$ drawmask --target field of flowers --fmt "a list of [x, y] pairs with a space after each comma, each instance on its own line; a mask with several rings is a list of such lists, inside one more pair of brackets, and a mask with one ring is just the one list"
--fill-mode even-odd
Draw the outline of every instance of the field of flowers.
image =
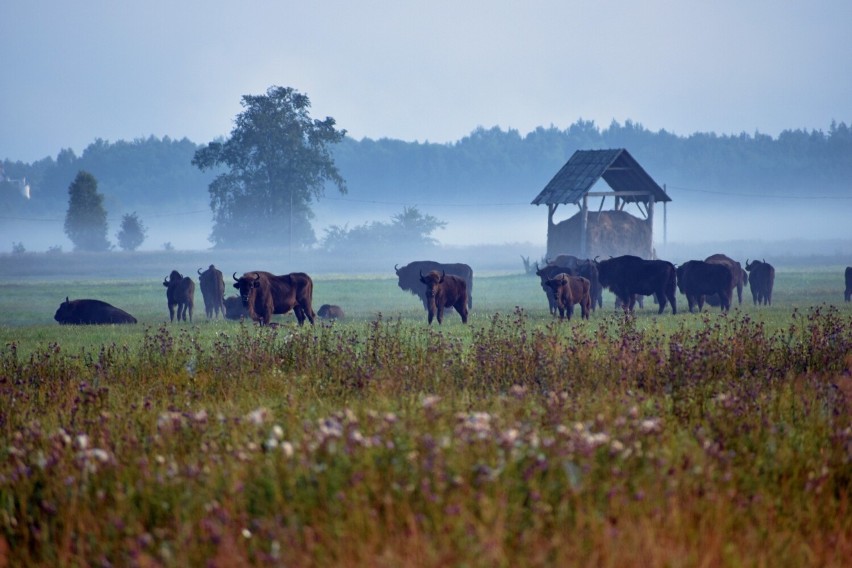
[[[733, 312], [655, 316], [653, 309], [631, 316], [600, 309], [589, 322], [553, 322], [543, 306], [517, 307], [504, 288], [521, 277], [482, 283], [476, 317], [464, 327], [453, 313], [443, 327], [428, 327], [415, 299], [396, 290], [402, 309], [359, 308], [351, 321], [300, 328], [288, 323], [274, 329], [234, 323], [163, 324], [164, 294], [103, 285], [142, 316], [140, 326], [77, 329], [50, 325], [48, 315], [19, 307], [21, 319], [38, 322], [0, 327], [0, 566], [60, 565], [137, 566], [717, 566], [844, 566], [852, 555], [852, 310], [823, 303], [798, 307], [789, 300], [800, 279], [781, 287], [775, 306], [765, 311], [746, 304]], [[354, 284], [326, 284], [329, 297], [346, 298]], [[63, 293], [53, 284], [35, 290], [46, 296]], [[380, 303], [394, 284], [373, 293]]]

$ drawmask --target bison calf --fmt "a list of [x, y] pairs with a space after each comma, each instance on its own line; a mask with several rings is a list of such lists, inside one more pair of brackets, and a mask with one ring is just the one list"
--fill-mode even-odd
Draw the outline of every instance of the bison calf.
[[586, 278], [577, 276], [573, 276], [563, 273], [551, 279], [546, 283], [553, 291], [560, 317], [560, 319], [566, 318], [570, 320], [573, 314], [574, 305], [579, 304], [581, 308], [581, 315], [582, 319], [589, 319], [589, 314], [591, 307], [591, 286], [590, 281]]
[[452, 275], [448, 275], [443, 271], [439, 273], [433, 270], [424, 276], [421, 271], [420, 279], [426, 286], [426, 294], [428, 301], [428, 321], [430, 325], [436, 316], [438, 323], [442, 324], [444, 309], [452, 306], [460, 315], [463, 323], [467, 323], [468, 315], [468, 299], [467, 286], [464, 279]]
[[344, 319], [344, 313], [343, 309], [339, 306], [335, 305], [324, 304], [318, 309], [317, 315], [319, 318], [333, 320]]
[[111, 324], [137, 324], [136, 318], [124, 311], [106, 302], [93, 299], [78, 299], [71, 302], [67, 296], [65, 301], [60, 305], [55, 314], [54, 319], [62, 325], [88, 325]]
[[224, 317], [233, 320], [239, 320], [245, 317], [250, 317], [248, 309], [243, 305], [242, 300], [239, 296], [229, 296], [223, 300], [224, 308]]

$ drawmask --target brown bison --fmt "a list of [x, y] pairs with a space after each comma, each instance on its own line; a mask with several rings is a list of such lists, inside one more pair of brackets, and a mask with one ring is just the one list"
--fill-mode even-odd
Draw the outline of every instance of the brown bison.
[[753, 303], [756, 305], [764, 304], [771, 305], [772, 293], [775, 275], [775, 270], [773, 266], [764, 261], [755, 261], [750, 264], [747, 258], [745, 268], [749, 273], [749, 283], [753, 298]]
[[318, 309], [317, 315], [319, 318], [333, 320], [344, 319], [345, 315], [343, 310], [340, 306], [334, 305], [324, 304]]
[[848, 266], [845, 270], [845, 287], [844, 298], [846, 302], [849, 302], [852, 297], [852, 266]]
[[602, 294], [603, 288], [600, 284], [597, 266], [593, 260], [589, 259], [581, 259], [573, 255], [561, 254], [556, 257], [552, 260], [548, 260], [548, 266], [558, 266], [570, 269], [570, 274], [576, 276], [581, 276], [586, 278], [590, 281], [591, 289], [591, 308], [593, 311], [598, 307], [602, 307]]
[[658, 314], [662, 314], [668, 301], [671, 305], [673, 314], [677, 314], [676, 303], [676, 272], [673, 263], [661, 260], [645, 260], [629, 254], [596, 262], [601, 285], [608, 288], [615, 294], [625, 311], [632, 311], [635, 305], [637, 295], [647, 295], [654, 294], [659, 306]]
[[425, 309], [429, 310], [429, 300], [426, 294], [426, 290], [420, 278], [421, 273], [433, 271], [442, 271], [461, 278], [465, 281], [467, 288], [467, 307], [472, 310], [472, 297], [473, 271], [469, 265], [461, 263], [454, 263], [444, 264], [433, 261], [414, 261], [402, 267], [395, 265], [395, 271], [398, 277], [398, 288], [420, 297]]
[[203, 273], [199, 267], [198, 271], [200, 288], [202, 293], [207, 318], [218, 317], [220, 312], [224, 318], [225, 314], [224, 300], [225, 288], [222, 272], [217, 269], [212, 263]]
[[164, 278], [163, 286], [167, 288], [167, 303], [170, 316], [170, 321], [174, 322], [175, 314], [175, 308], [177, 308], [177, 317], [178, 321], [187, 321], [187, 312], [191, 323], [194, 301], [195, 284], [190, 277], [184, 277], [174, 269], [165, 280]]
[[[704, 261], [719, 264], [725, 264], [729, 266], [734, 274], [735, 280], [735, 286], [737, 291], [738, 303], [742, 305], [742, 295], [744, 287], [748, 284], [748, 273], [744, 270], [739, 262], [721, 253], [709, 256]], [[709, 305], [716, 306], [720, 306], [720, 300], [718, 294], [708, 294], [705, 299]]]
[[461, 317], [463, 323], [467, 323], [468, 315], [468, 306], [467, 285], [464, 279], [457, 276], [446, 274], [443, 270], [440, 274], [434, 270], [425, 275], [420, 274], [420, 279], [426, 288], [426, 295], [428, 299], [428, 321], [431, 326], [433, 318], [437, 317], [438, 323], [442, 324], [444, 309], [448, 307], [454, 307]]
[[130, 314], [104, 301], [92, 299], [79, 299], [71, 301], [67, 298], [59, 307], [55, 313], [54, 318], [61, 325], [88, 325], [111, 324], [134, 324], [138, 321]]
[[722, 312], [730, 309], [733, 292], [737, 278], [734, 273], [738, 268], [723, 262], [711, 262], [696, 260], [690, 260], [677, 267], [676, 271], [677, 277], [677, 285], [681, 293], [686, 296], [690, 313], [693, 311], [693, 307], [697, 305], [699, 312], [703, 309], [706, 295], [715, 294], [719, 296]]
[[223, 300], [224, 310], [224, 317], [233, 320], [239, 320], [245, 317], [250, 317], [248, 310], [243, 304], [241, 298], [238, 296], [229, 296]]
[[271, 323], [271, 317], [275, 314], [285, 314], [292, 309], [300, 326], [304, 324], [306, 317], [313, 326], [315, 315], [312, 306], [313, 283], [311, 277], [304, 273], [292, 273], [278, 276], [262, 271], [245, 272], [239, 279], [234, 272], [234, 287], [239, 290], [243, 306], [247, 308], [250, 317], [262, 325]]
[[562, 274], [572, 275], [571, 269], [566, 267], [555, 265], [547, 265], [540, 268], [537, 267], [535, 273], [540, 279], [540, 284], [542, 289], [545, 293], [548, 303], [549, 310], [551, 315], [555, 316], [558, 311], [558, 306], [555, 291], [548, 283], [551, 280]]
[[581, 308], [581, 315], [582, 319], [589, 319], [589, 314], [591, 307], [591, 285], [588, 279], [578, 276], [573, 276], [563, 273], [553, 278], [548, 280], [546, 284], [553, 290], [559, 312], [560, 319], [566, 318], [570, 320], [573, 314], [574, 304], [579, 304]]

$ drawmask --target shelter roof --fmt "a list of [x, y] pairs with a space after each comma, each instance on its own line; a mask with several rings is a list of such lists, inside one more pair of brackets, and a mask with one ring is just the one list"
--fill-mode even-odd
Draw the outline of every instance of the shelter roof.
[[605, 150], [577, 150], [531, 203], [536, 205], [545, 204], [577, 204], [599, 179], [603, 178], [614, 192], [630, 192], [635, 194], [619, 196], [627, 202], [647, 202], [652, 194], [655, 202], [672, 201], [665, 191], [651, 178], [626, 149], [609, 149]]

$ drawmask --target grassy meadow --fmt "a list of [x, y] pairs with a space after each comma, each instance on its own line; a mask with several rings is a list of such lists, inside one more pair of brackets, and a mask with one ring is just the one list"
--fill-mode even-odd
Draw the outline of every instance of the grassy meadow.
[[[690, 315], [680, 294], [678, 315], [657, 315], [651, 299], [632, 317], [615, 311], [611, 294], [589, 320], [554, 321], [536, 277], [497, 274], [476, 277], [469, 325], [449, 311], [442, 326], [428, 324], [419, 299], [398, 289], [395, 277], [315, 275], [314, 304], [335, 303], [347, 312], [346, 320], [298, 328], [292, 315], [280, 316], [277, 329], [206, 318], [198, 290], [193, 323], [169, 323], [162, 280], [0, 281], [0, 566], [688, 566], [848, 566], [852, 553], [852, 306], [843, 303], [843, 267], [778, 268], [772, 307], [754, 307], [747, 289], [742, 306], [722, 315], [716, 307]], [[103, 299], [135, 315], [136, 326], [58, 326], [52, 315], [65, 297]]]

